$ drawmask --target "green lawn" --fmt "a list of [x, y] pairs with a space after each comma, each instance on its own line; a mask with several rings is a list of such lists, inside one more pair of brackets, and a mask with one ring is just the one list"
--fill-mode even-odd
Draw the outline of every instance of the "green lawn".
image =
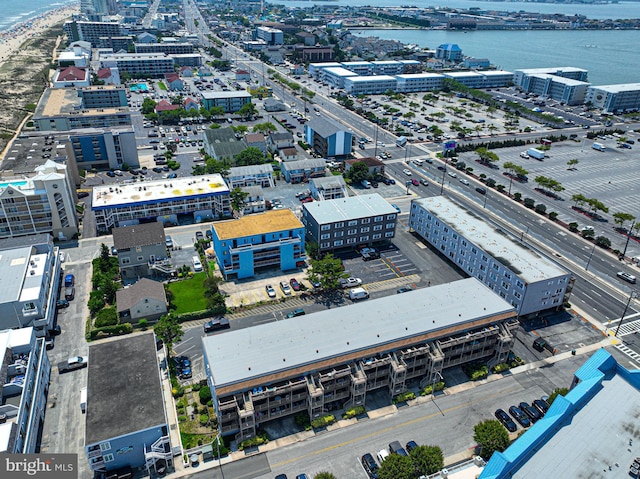
[[162, 90], [166, 91], [167, 89], [166, 85], [161, 81], [159, 82], [158, 83], [158, 87]]
[[197, 311], [201, 311], [206, 309], [206, 300], [204, 296], [204, 289], [202, 284], [206, 277], [206, 273], [202, 272], [194, 274], [192, 278], [175, 282], [169, 284], [169, 289], [173, 294], [173, 303], [176, 307], [175, 313], [179, 314]]

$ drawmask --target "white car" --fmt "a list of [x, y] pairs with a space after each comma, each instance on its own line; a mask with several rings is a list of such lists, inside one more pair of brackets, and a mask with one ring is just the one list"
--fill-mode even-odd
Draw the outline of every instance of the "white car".
[[462, 179], [461, 177], [460, 182], [463, 184], [468, 186], [469, 185], [469, 181], [463, 178]]
[[412, 174], [412, 172], [408, 169], [403, 169], [403, 173], [408, 176], [411, 176]]
[[267, 294], [269, 298], [276, 298], [276, 292], [274, 288], [270, 285], [266, 285], [265, 287]]
[[453, 178], [457, 178], [457, 174], [454, 172], [450, 171], [449, 170], [448, 175]]
[[344, 289], [346, 289], [356, 287], [361, 285], [363, 281], [359, 278], [351, 277], [347, 278], [340, 279], [340, 286]]
[[521, 158], [525, 158], [526, 159], [530, 158], [529, 154], [526, 152], [521, 152], [520, 155]]
[[285, 295], [291, 295], [291, 289], [289, 285], [290, 284], [285, 281], [281, 281], [280, 284], [279, 282], [280, 288]]

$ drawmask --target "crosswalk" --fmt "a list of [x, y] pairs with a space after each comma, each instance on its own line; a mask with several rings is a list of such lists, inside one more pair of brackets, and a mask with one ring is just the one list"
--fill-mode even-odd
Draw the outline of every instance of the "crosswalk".
[[[306, 306], [317, 301], [317, 296], [309, 295], [301, 295], [288, 298], [284, 302], [278, 301], [271, 301], [252, 308], [245, 308], [239, 311], [228, 314], [225, 316], [232, 321], [238, 319], [255, 315], [274, 314], [278, 318], [282, 318], [281, 313], [290, 310]], [[394, 289], [405, 286], [409, 286], [419, 282], [421, 278], [416, 274], [403, 276], [366, 284], [367, 291], [372, 292]], [[209, 319], [200, 319], [183, 323], [184, 329], [189, 329], [202, 326]]]
[[[637, 333], [640, 329], [640, 319], [637, 320], [626, 322], [620, 326], [617, 336], [620, 337], [631, 334]], [[617, 328], [617, 326], [609, 328], [615, 331]]]
[[614, 346], [621, 352], [640, 364], [640, 354], [628, 347], [621, 343], [618, 344]]

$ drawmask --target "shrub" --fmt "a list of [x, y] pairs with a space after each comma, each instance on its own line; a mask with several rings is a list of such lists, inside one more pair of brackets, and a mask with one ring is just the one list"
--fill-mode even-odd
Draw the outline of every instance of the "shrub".
[[471, 364], [464, 367], [464, 371], [467, 375], [472, 381], [483, 379], [488, 376], [488, 367], [483, 364]]
[[556, 388], [549, 397], [547, 401], [550, 405], [553, 403], [558, 395], [564, 396], [570, 391], [566, 388]]
[[550, 212], [548, 215], [549, 219], [552, 219], [550, 220], [555, 221], [557, 218], [559, 214], [556, 212]]
[[351, 408], [347, 409], [343, 415], [343, 419], [348, 419], [364, 414], [366, 411], [364, 407], [365, 406], [358, 406]]
[[535, 200], [531, 198], [526, 198], [525, 197], [524, 202], [525, 207], [532, 209], [535, 205]]
[[[419, 395], [424, 396], [432, 394], [433, 384], [430, 384], [423, 389]], [[435, 392], [440, 391], [444, 389], [445, 387], [445, 382], [441, 381], [435, 383]]]
[[200, 389], [198, 393], [199, 395], [199, 399], [201, 404], [206, 404], [212, 399], [212, 395], [209, 386], [205, 386]]
[[332, 415], [326, 415], [321, 417], [317, 418], [312, 421], [311, 422], [311, 426], [314, 428], [320, 428], [325, 427], [335, 422], [336, 418]]
[[201, 385], [198, 383], [197, 383], [192, 386], [192, 391], [197, 392], [201, 389]]
[[397, 396], [393, 399], [393, 404], [396, 404], [408, 401], [414, 399], [415, 399], [416, 395], [412, 391], [408, 391], [403, 393], [402, 393]]
[[104, 308], [105, 304], [103, 297], [102, 291], [91, 291], [88, 303], [88, 307], [91, 315], [94, 315], [103, 308]]
[[252, 447], [259, 446], [263, 444], [266, 444], [270, 441], [266, 433], [262, 432], [255, 437], [242, 441], [238, 447], [239, 450], [242, 450], [246, 448]]
[[607, 237], [603, 236], [599, 236], [595, 238], [595, 244], [600, 247], [606, 249], [611, 247], [611, 242]]
[[148, 325], [148, 320], [144, 318], [138, 321], [138, 325], [141, 329], [146, 330]]
[[95, 325], [98, 329], [106, 326], [112, 326], [118, 324], [118, 316], [115, 307], [111, 307], [109, 308], [105, 308], [99, 311], [96, 316]]
[[101, 327], [102, 328], [96, 328], [91, 331], [89, 335], [91, 340], [95, 339], [98, 337], [108, 337], [112, 336], [128, 334], [133, 331], [132, 324], [128, 323], [117, 324], [117, 325]]
[[572, 222], [568, 224], [568, 226], [569, 230], [573, 232], [577, 232], [578, 230], [578, 223], [576, 222]]
[[187, 419], [187, 417], [183, 415], [179, 415], [178, 417], [178, 421], [181, 422], [185, 422]]
[[310, 420], [307, 412], [301, 412], [297, 414], [296, 414], [294, 418], [295, 424], [299, 427], [304, 428], [306, 429], [310, 427]]
[[542, 204], [537, 204], [535, 207], [535, 211], [540, 214], [545, 214], [547, 209], [546, 205]]
[[199, 421], [200, 425], [204, 426], [209, 422], [209, 418], [207, 414], [201, 414], [199, 417]]
[[522, 194], [519, 192], [515, 192], [513, 196], [516, 201], [520, 202], [522, 199]]

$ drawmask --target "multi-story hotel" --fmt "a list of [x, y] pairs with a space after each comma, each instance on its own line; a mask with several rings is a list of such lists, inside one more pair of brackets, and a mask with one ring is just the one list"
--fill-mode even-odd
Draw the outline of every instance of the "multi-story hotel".
[[553, 308], [560, 308], [566, 300], [573, 283], [570, 273], [551, 260], [504, 232], [497, 232], [496, 227], [446, 197], [440, 196], [412, 200], [409, 223], [410, 228], [466, 273], [480, 280], [489, 288], [512, 305], [520, 315], [526, 315]]
[[473, 277], [451, 283], [363, 302], [340, 308], [340, 314], [328, 310], [203, 338], [204, 363], [222, 435], [234, 435], [239, 440], [254, 436], [260, 425], [275, 419], [306, 411], [312, 420], [331, 410], [366, 404], [368, 393], [378, 390], [386, 391], [390, 399], [411, 388], [423, 388], [437, 380], [444, 369], [483, 359], [496, 364], [505, 360], [513, 344], [518, 325], [514, 308]]
[[163, 53], [109, 53], [100, 55], [100, 68], [110, 68], [117, 67], [121, 74], [124, 72], [134, 77], [144, 76], [146, 77], [163, 78], [165, 73], [171, 73], [175, 71], [175, 63], [173, 58]]

